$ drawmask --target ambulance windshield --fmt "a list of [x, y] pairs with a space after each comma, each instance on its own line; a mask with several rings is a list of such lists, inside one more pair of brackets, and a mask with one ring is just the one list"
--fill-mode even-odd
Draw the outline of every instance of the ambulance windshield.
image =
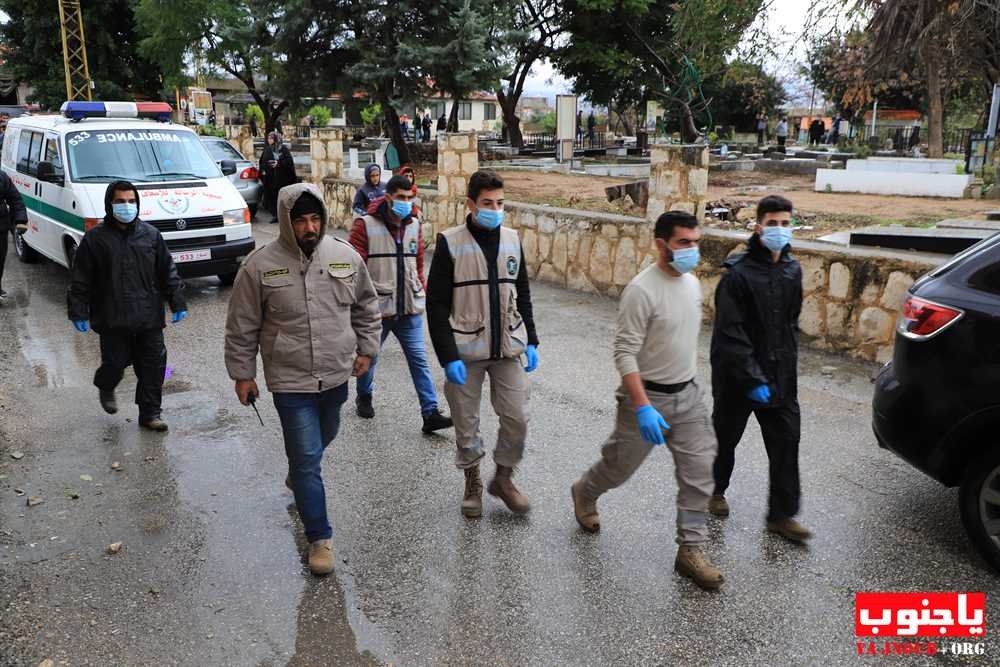
[[157, 182], [195, 178], [204, 179], [221, 177], [221, 172], [196, 135], [190, 132], [165, 130], [132, 129], [128, 130], [86, 130], [67, 134], [68, 159], [71, 180], [76, 181], [100, 183], [122, 178], [136, 182]]

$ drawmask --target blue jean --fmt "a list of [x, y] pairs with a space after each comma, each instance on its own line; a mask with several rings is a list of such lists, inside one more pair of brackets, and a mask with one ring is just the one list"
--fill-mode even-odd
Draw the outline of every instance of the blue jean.
[[[406, 358], [413, 383], [420, 403], [422, 415], [426, 415], [438, 408], [436, 393], [427, 358], [423, 327], [423, 316], [419, 314], [382, 319], [381, 341], [383, 345], [390, 332], [394, 334], [399, 342]], [[374, 388], [374, 379], [376, 359], [365, 374], [357, 379], [357, 391], [359, 395], [372, 395]]]
[[289, 475], [293, 489], [297, 508], [309, 542], [332, 537], [332, 529], [328, 520], [324, 486], [321, 474], [321, 462], [326, 446], [336, 437], [340, 423], [340, 411], [348, 396], [348, 386], [346, 382], [337, 387], [320, 392], [306, 393], [291, 393], [277, 392], [272, 395], [282, 426], [286, 454], [289, 464]]

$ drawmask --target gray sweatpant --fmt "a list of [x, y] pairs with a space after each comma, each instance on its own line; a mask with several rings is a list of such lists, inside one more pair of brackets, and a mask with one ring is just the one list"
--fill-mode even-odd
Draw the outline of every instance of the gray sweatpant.
[[[667, 435], [667, 447], [674, 458], [677, 487], [677, 544], [699, 544], [705, 541], [708, 502], [714, 485], [712, 469], [717, 450], [717, 443], [700, 386], [696, 379], [675, 395], [648, 391], [649, 400], [671, 427]], [[621, 387], [616, 394], [618, 405], [615, 429], [602, 447], [601, 458], [583, 476], [583, 494], [591, 499], [596, 499], [605, 492], [621, 485], [637, 470], [654, 446], [643, 439], [639, 431], [634, 407]]]
[[456, 456], [456, 466], [461, 469], [471, 468], [479, 464], [485, 454], [480, 429], [480, 407], [483, 384], [488, 373], [490, 379], [490, 397], [493, 408], [499, 419], [499, 428], [494, 456], [496, 465], [515, 467], [523, 457], [529, 417], [528, 413], [529, 383], [518, 358], [465, 363], [468, 375], [464, 386], [446, 382], [444, 390], [454, 424], [457, 445]]

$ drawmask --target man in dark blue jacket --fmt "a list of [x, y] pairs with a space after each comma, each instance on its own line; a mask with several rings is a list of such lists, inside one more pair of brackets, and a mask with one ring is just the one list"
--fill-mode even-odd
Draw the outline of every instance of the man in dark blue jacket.
[[164, 302], [168, 302], [173, 313], [172, 322], [180, 322], [186, 315], [186, 306], [181, 294], [183, 286], [165, 241], [155, 228], [139, 219], [139, 192], [130, 182], [117, 181], [109, 184], [105, 197], [106, 215], [103, 222], [86, 233], [75, 255], [72, 280], [68, 292], [69, 318], [78, 332], [85, 333], [91, 328], [100, 335], [101, 365], [95, 374], [94, 383], [98, 388], [101, 405], [111, 415], [118, 411], [114, 390], [121, 380], [125, 368], [131, 364], [137, 377], [135, 401], [139, 408], [139, 422], [142, 427], [156, 431], [167, 431], [167, 425], [161, 418], [161, 402], [166, 360], [163, 330], [165, 323]]
[[798, 262], [789, 255], [793, 204], [784, 197], [773, 195], [763, 198], [757, 205], [755, 230], [748, 243], [748, 251], [727, 260], [724, 265], [728, 270], [719, 283], [715, 296], [716, 313], [711, 348], [714, 405], [713, 420], [718, 442], [718, 452], [714, 467], [715, 489], [709, 505], [709, 511], [718, 516], [728, 516], [730, 509], [725, 496], [735, 464], [735, 451], [752, 412], [760, 425], [769, 461], [770, 481], [768, 529], [794, 541], [805, 541], [812, 533], [792, 518], [799, 512], [800, 490], [798, 455], [800, 435], [800, 412], [797, 397], [797, 360], [799, 336], [798, 322], [802, 303], [802, 271]]

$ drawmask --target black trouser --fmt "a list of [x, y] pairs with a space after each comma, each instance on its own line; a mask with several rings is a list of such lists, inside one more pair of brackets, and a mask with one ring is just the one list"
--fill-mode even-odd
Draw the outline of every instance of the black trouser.
[[135, 402], [139, 407], [139, 417], [141, 422], [160, 417], [162, 393], [167, 356], [162, 328], [157, 328], [139, 332], [115, 331], [100, 333], [100, 346], [102, 363], [95, 374], [94, 383], [101, 391], [113, 391], [122, 379], [125, 368], [131, 365], [137, 378]]
[[0, 227], [0, 287], [2, 287], [2, 280], [4, 272], [6, 256], [8, 251], [8, 238], [9, 232], [5, 227]]
[[757, 139], [758, 145], [759, 145], [763, 144], [765, 139], [764, 134], [765, 136], [765, 131], [763, 130], [758, 130], [757, 133]]
[[777, 137], [778, 145], [781, 146], [785, 146], [787, 137], [785, 136], [779, 136]]
[[713, 421], [718, 443], [718, 452], [713, 468], [715, 484], [714, 494], [723, 495], [728, 487], [735, 463], [735, 450], [745, 430], [750, 414], [754, 414], [760, 426], [769, 462], [769, 478], [770, 482], [768, 520], [776, 520], [793, 517], [798, 513], [800, 500], [800, 484], [798, 462], [798, 452], [800, 437], [800, 411], [796, 398], [778, 406], [756, 406], [744, 398], [722, 399], [717, 398], [713, 410]]

